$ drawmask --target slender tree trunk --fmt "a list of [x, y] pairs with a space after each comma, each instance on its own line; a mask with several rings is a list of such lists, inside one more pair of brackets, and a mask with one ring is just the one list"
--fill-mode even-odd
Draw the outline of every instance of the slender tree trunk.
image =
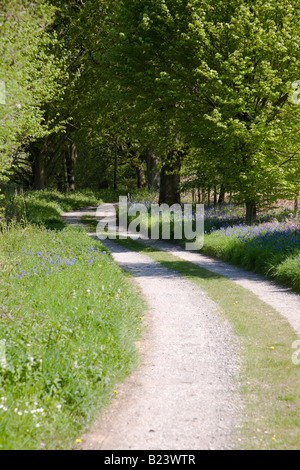
[[46, 140], [45, 142], [41, 148], [35, 148], [35, 153], [34, 151], [35, 156], [34, 163], [34, 188], [37, 190], [41, 190], [45, 189], [46, 185], [46, 158], [45, 154]]
[[144, 169], [142, 164], [141, 164], [136, 167], [137, 175], [137, 185], [138, 189], [145, 188], [146, 186], [146, 177]]
[[113, 184], [113, 188], [116, 192], [117, 188], [117, 178], [118, 160], [118, 140], [116, 137], [114, 145], [114, 169]]
[[218, 205], [217, 204], [217, 188], [218, 187], [214, 186], [214, 206]]
[[193, 188], [192, 191], [192, 203], [195, 204], [195, 188]]
[[172, 205], [176, 203], [180, 204], [181, 200], [180, 189], [180, 180], [181, 158], [181, 153], [176, 151], [176, 158], [174, 158], [174, 152], [171, 152], [169, 162], [165, 163], [161, 171], [160, 187], [159, 204], [165, 203], [169, 205]]
[[64, 153], [64, 185], [64, 189], [67, 193], [69, 190], [69, 184], [68, 169], [67, 162], [68, 156], [68, 152], [67, 149]]
[[157, 169], [157, 160], [151, 147], [149, 145], [146, 151], [146, 157], [147, 173], [147, 177], [148, 187], [149, 191], [156, 191], [159, 189], [160, 181], [160, 173]]
[[201, 189], [200, 185], [198, 185], [197, 190], [198, 200], [198, 204], [201, 204]]
[[219, 197], [218, 204], [223, 204], [225, 201], [225, 186], [222, 184], [221, 184]]
[[77, 159], [77, 148], [75, 144], [72, 144], [70, 148], [70, 152], [69, 171], [69, 190], [71, 191], [75, 191], [75, 175]]
[[299, 216], [300, 210], [300, 196], [299, 196], [295, 198], [294, 207], [294, 209], [296, 217]]
[[246, 223], [250, 225], [253, 223], [257, 216], [257, 206], [255, 201], [250, 201], [246, 202]]

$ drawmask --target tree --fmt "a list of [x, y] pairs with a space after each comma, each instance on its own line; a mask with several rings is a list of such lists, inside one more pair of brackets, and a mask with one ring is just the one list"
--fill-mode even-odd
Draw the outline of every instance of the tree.
[[57, 41], [56, 35], [48, 30], [54, 15], [54, 10], [47, 2], [40, 0], [31, 1], [27, 0], [1, 0], [0, 27], [0, 81], [5, 89], [5, 99], [0, 106], [0, 171], [5, 170], [10, 164], [13, 155], [20, 147], [28, 144], [30, 140], [48, 135], [50, 122], [46, 122], [44, 108], [45, 104], [59, 97], [62, 87], [62, 79], [65, 74], [64, 64], [63, 60], [58, 60], [53, 50]]
[[299, 77], [299, 8], [291, 1], [265, 2], [261, 0], [235, 0], [231, 2], [216, 0], [177, 1], [173, 0], [118, 1], [114, 13], [114, 26], [111, 31], [110, 40], [106, 61], [113, 77], [126, 91], [124, 98], [133, 104], [137, 114], [145, 113], [151, 123], [164, 123], [163, 129], [168, 135], [168, 140], [176, 141], [176, 137], [180, 136], [180, 140], [194, 148], [203, 148], [222, 170], [225, 186], [230, 186], [246, 204], [248, 222], [252, 221], [256, 214], [257, 203], [269, 196], [271, 181], [274, 189], [288, 188], [290, 168], [283, 164], [283, 156], [271, 149], [279, 149], [282, 134], [289, 133], [288, 121], [300, 112], [290, 100], [292, 85]]

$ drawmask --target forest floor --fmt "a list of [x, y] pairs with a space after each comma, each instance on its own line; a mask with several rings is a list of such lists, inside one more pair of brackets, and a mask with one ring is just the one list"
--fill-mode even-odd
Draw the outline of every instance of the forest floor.
[[[176, 272], [143, 253], [133, 251], [126, 246], [106, 239], [103, 244], [109, 249], [114, 260], [130, 273], [146, 301], [148, 309], [145, 315], [145, 326], [139, 348], [141, 360], [140, 367], [117, 389], [116, 398], [91, 431], [82, 438], [81, 449], [117, 450], [162, 450], [229, 449], [238, 447], [237, 436], [244, 405], [243, 400], [239, 393], [241, 343], [230, 322], [220, 312], [219, 304], [204, 290]], [[169, 243], [157, 241], [153, 242], [142, 241], [158, 250], [174, 255], [183, 262], [187, 261], [218, 275], [227, 278], [251, 292], [264, 303], [268, 304], [287, 320], [296, 334], [300, 335], [300, 321], [297, 314], [300, 310], [300, 297], [286, 289], [275, 285], [254, 274], [197, 253], [186, 251]], [[64, 214], [64, 220], [71, 224], [79, 224], [82, 216], [95, 213], [95, 207], [87, 210]], [[275, 440], [272, 430], [269, 439]]]

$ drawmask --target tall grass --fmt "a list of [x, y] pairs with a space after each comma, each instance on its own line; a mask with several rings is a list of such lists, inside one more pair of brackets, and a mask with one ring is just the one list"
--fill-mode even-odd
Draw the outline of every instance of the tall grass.
[[276, 219], [271, 222], [253, 226], [241, 225], [223, 228], [212, 232], [205, 237], [205, 244], [202, 250], [203, 253], [220, 258], [223, 260], [263, 275], [273, 280], [283, 284], [293, 289], [297, 292], [300, 292], [300, 226], [294, 218], [280, 223]]
[[29, 222], [36, 225], [43, 226], [47, 228], [60, 230], [66, 226], [61, 218], [61, 213], [89, 206], [95, 206], [102, 202], [100, 194], [95, 194], [90, 191], [69, 193], [64, 194], [53, 190], [46, 190], [44, 191], [36, 191], [21, 193], [15, 193], [11, 191], [7, 191], [2, 201], [2, 210], [4, 218], [7, 222], [16, 221], [25, 225]]
[[[29, 224], [3, 224], [0, 238], [0, 449], [70, 449], [103, 408], [113, 398], [115, 385], [132, 371], [139, 359], [134, 342], [139, 338], [144, 304], [128, 279], [99, 242], [92, 239], [82, 230], [66, 227], [58, 231], [46, 228], [52, 204], [59, 204], [50, 200], [41, 218], [40, 226]], [[61, 199], [58, 212], [64, 208], [74, 203]], [[33, 196], [34, 202], [45, 202], [45, 194]]]

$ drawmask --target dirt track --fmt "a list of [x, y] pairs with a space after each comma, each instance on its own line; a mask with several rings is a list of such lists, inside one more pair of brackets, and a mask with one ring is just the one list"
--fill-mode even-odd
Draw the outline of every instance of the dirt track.
[[199, 289], [173, 272], [162, 267], [147, 257], [127, 250], [110, 242], [105, 242], [117, 262], [132, 273], [148, 304], [147, 321], [147, 330], [142, 342], [141, 351], [142, 365], [120, 388], [117, 398], [91, 433], [83, 438], [83, 449], [124, 450], [168, 450], [223, 449], [232, 448], [230, 433], [234, 429], [238, 407], [238, 398], [235, 392], [238, 379], [238, 364], [235, 346], [235, 340], [228, 325], [219, 320], [214, 303]]

